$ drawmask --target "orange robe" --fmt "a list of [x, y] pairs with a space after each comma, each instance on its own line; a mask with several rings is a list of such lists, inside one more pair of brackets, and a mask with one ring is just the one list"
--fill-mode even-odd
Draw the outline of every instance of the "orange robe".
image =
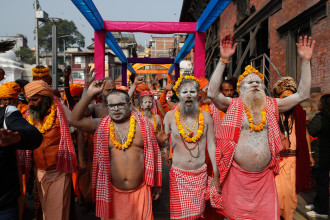
[[[280, 158], [280, 168], [279, 175], [276, 176], [275, 179], [280, 207], [281, 216], [286, 220], [293, 219], [293, 214], [297, 206], [296, 180], [296, 156], [287, 156]], [[282, 150], [286, 150], [295, 151], [296, 149], [296, 136], [295, 125], [294, 123], [291, 134], [285, 138], [281, 132], [281, 136], [283, 148]], [[290, 138], [291, 145], [289, 149], [289, 142], [288, 138]]]
[[148, 220], [152, 220], [154, 219], [152, 211], [152, 204], [151, 187], [144, 183], [136, 189], [132, 190], [122, 190], [118, 189], [112, 185], [113, 191], [113, 204], [112, 202], [113, 210], [113, 218], [101, 218], [107, 220], [124, 220], [122, 219], [139, 220], [144, 219]]
[[48, 220], [55, 220], [60, 219], [65, 220], [69, 219], [70, 202], [71, 192], [71, 175], [61, 171], [56, 170], [57, 161], [57, 157], [61, 135], [59, 118], [56, 117], [53, 127], [47, 131], [43, 135], [43, 141], [39, 148], [35, 149], [33, 152], [33, 156], [35, 164], [37, 168], [37, 183], [38, 191], [44, 217]]

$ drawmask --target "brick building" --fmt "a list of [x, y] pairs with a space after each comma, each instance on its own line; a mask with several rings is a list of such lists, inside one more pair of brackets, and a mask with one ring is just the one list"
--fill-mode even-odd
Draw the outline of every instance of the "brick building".
[[[207, 38], [206, 51], [216, 51], [212, 58], [218, 58], [219, 36], [223, 36], [227, 33], [234, 33], [235, 39], [238, 43], [237, 51], [232, 60], [226, 72], [226, 76], [238, 76], [246, 65], [251, 63], [260, 69], [269, 70], [265, 72], [269, 80], [268, 87], [270, 91], [274, 81], [279, 78], [277, 72], [283, 76], [291, 76], [299, 82], [300, 76], [300, 61], [297, 57], [296, 43], [300, 35], [311, 35], [316, 42], [314, 53], [311, 63], [312, 71], [312, 77], [311, 96], [309, 100], [304, 102], [303, 106], [307, 112], [315, 112], [317, 109], [317, 104], [321, 95], [330, 93], [330, 74], [326, 71], [329, 69], [330, 41], [329, 33], [330, 29], [329, 15], [329, 1], [325, 0], [301, 0], [297, 1], [291, 0], [233, 0], [221, 14], [219, 20], [212, 25], [211, 30], [218, 28], [218, 32], [212, 34], [210, 30], [206, 33], [215, 44], [209, 43]], [[195, 0], [190, 1], [184, 0], [180, 21], [196, 21], [209, 1], [202, 2]], [[206, 76], [209, 77], [210, 70], [214, 69], [214, 65], [206, 65]], [[196, 11], [192, 10], [195, 8], [200, 8]], [[270, 62], [266, 59], [269, 58]]]

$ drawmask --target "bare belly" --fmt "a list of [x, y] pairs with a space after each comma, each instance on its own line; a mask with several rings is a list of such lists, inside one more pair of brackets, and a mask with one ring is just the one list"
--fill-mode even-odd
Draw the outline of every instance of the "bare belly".
[[[205, 148], [206, 142], [205, 138], [200, 138], [203, 139], [199, 141], [197, 145], [193, 150], [189, 150], [185, 148], [183, 141], [180, 136], [179, 132], [175, 134], [172, 133], [172, 137], [173, 155], [172, 162], [175, 167], [185, 170], [194, 170], [198, 169], [204, 165], [205, 163]], [[186, 141], [186, 147], [190, 149], [194, 147], [196, 143], [187, 143]]]
[[116, 149], [117, 148], [111, 148], [110, 152], [111, 158], [111, 181], [114, 186], [119, 189], [124, 190], [131, 190], [135, 189], [141, 185], [143, 181], [144, 161], [144, 152], [143, 148], [132, 146], [125, 151]]
[[271, 153], [269, 148], [268, 137], [268, 129], [266, 126], [261, 132], [249, 132], [251, 130], [242, 128], [234, 156], [234, 159], [239, 166], [245, 170], [251, 172], [256, 172], [264, 170], [268, 165], [271, 159]]

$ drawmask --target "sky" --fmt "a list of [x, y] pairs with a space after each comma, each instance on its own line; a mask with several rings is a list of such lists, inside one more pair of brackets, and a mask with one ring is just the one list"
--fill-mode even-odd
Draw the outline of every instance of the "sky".
[[[121, 21], [160, 21], [177, 22], [179, 21], [183, 0], [98, 0], [92, 0], [104, 20]], [[35, 16], [33, 4], [34, 0], [1, 0], [0, 15], [0, 36], [15, 36], [18, 34], [22, 34], [28, 37], [28, 46], [31, 48], [35, 48], [34, 32], [35, 24]], [[54, 17], [73, 21], [76, 25], [79, 32], [85, 36], [85, 47], [91, 44], [94, 36], [94, 30], [84, 17], [72, 2], [71, 0], [39, 0], [41, 9], [48, 13], [48, 17]], [[145, 47], [145, 40], [149, 41], [151, 39], [151, 35], [156, 36], [160, 36], [154, 34], [134, 33], [137, 43], [141, 44]]]

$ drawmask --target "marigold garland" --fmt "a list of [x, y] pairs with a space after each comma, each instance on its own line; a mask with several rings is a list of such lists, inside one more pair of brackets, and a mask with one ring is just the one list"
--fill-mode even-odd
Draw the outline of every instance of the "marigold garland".
[[[154, 124], [154, 130], [156, 133], [157, 129], [157, 125], [156, 118], [153, 112], [151, 112]], [[144, 111], [142, 109], [141, 114], [144, 115]]]
[[33, 73], [32, 71], [32, 73], [34, 77], [42, 77], [50, 74], [50, 71], [48, 67], [34, 67], [36, 68], [32, 68]]
[[110, 139], [114, 145], [114, 147], [120, 150], [122, 149], [124, 150], [128, 148], [131, 144], [133, 140], [135, 133], [135, 123], [136, 121], [134, 116], [132, 114], [130, 117], [130, 125], [128, 134], [127, 139], [127, 140], [124, 144], [120, 144], [117, 140], [115, 136], [113, 121], [111, 121], [109, 128]]
[[243, 79], [248, 75], [252, 73], [258, 74], [257, 75], [261, 78], [259, 79], [263, 80], [263, 74], [261, 74], [258, 70], [253, 67], [249, 65], [245, 67], [245, 71], [239, 76], [237, 84], [237, 92], [240, 93], [239, 88], [239, 86]]
[[199, 110], [199, 117], [198, 115], [199, 126], [197, 132], [195, 136], [190, 138], [190, 137], [187, 136], [185, 131], [180, 121], [180, 111], [178, 107], [175, 112], [176, 123], [178, 127], [179, 132], [184, 139], [186, 141], [190, 143], [192, 142], [196, 142], [199, 140], [203, 133], [204, 125], [204, 119], [203, 114], [201, 110]]
[[[53, 101], [53, 102], [50, 108], [51, 108], [51, 111], [46, 120], [42, 125], [40, 122], [41, 121], [38, 121], [37, 126], [38, 130], [43, 134], [44, 133], [52, 128], [55, 122], [56, 113], [57, 109], [57, 105], [56, 101]], [[30, 124], [35, 126], [35, 125], [30, 116], [29, 114], [28, 121]]]
[[261, 113], [262, 120], [261, 121], [259, 125], [257, 126], [254, 125], [252, 116], [249, 110], [245, 104], [244, 106], [245, 112], [248, 118], [250, 128], [250, 132], [254, 131], [258, 131], [256, 132], [263, 130], [264, 127], [266, 123], [266, 108], [264, 107]]
[[196, 83], [197, 81], [197, 83], [200, 88], [200, 83], [198, 79], [196, 77], [192, 76], [186, 76], [182, 77], [182, 74], [181, 76], [176, 82], [173, 88], [173, 89], [176, 93], [178, 97], [179, 93], [178, 95], [178, 90], [181, 84], [183, 79], [185, 79], [194, 80]]

